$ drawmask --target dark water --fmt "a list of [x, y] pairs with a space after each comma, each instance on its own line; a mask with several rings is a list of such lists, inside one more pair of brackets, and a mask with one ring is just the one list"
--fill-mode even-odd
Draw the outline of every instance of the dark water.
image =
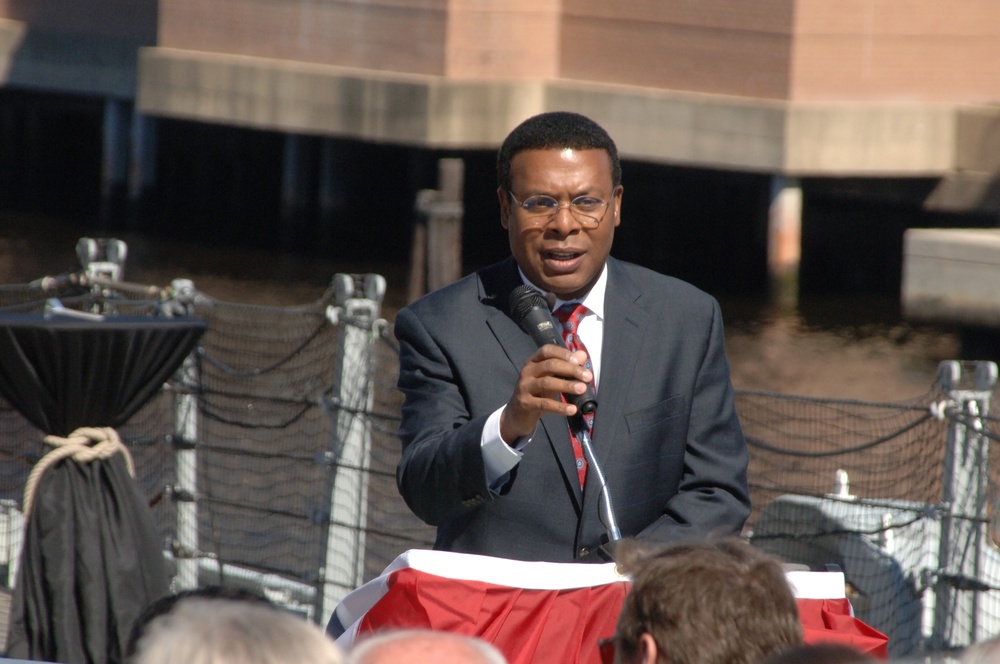
[[[736, 297], [714, 292], [720, 298], [727, 327], [727, 344], [736, 388], [773, 390], [785, 393], [882, 401], [902, 401], [922, 394], [933, 385], [939, 361], [960, 358], [960, 335], [955, 329], [915, 324], [902, 320], [897, 296], [882, 294], [859, 294], [804, 297], [795, 308], [780, 308], [761, 297]], [[390, 321], [395, 310], [406, 302], [408, 266], [397, 260], [387, 263], [334, 260], [277, 250], [252, 249], [128, 233], [113, 234], [129, 244], [124, 278], [131, 282], [166, 285], [175, 278], [191, 278], [199, 290], [217, 299], [282, 306], [308, 303], [321, 296], [335, 273], [379, 273], [387, 279], [388, 290], [383, 313]], [[22, 283], [44, 276], [78, 270], [74, 247], [80, 236], [102, 236], [56, 218], [0, 212], [0, 283]]]
[[[302, 184], [312, 191], [307, 209], [293, 209], [293, 223], [276, 224], [287, 211], [281, 187], [285, 134], [158, 118], [156, 184], [131, 204], [121, 186], [101, 201], [102, 106], [100, 99], [64, 98], [3, 89], [0, 149], [0, 283], [20, 282], [78, 269], [74, 249], [80, 235], [104, 235], [83, 228], [143, 228], [145, 235], [115, 232], [130, 248], [125, 279], [165, 286], [174, 278], [192, 278], [199, 290], [219, 299], [290, 306], [315, 299], [338, 272], [378, 272], [387, 279], [386, 318], [405, 302], [414, 192], [438, 185], [438, 159], [460, 157], [465, 163], [462, 252], [468, 270], [504, 256], [506, 239], [498, 219], [495, 189], [495, 155], [492, 150], [444, 152], [339, 139], [303, 140], [303, 154], [314, 160], [327, 142], [335, 161], [332, 190], [319, 197], [318, 176]], [[914, 227], [995, 227], [993, 216], [925, 211], [922, 203], [936, 182], [929, 178], [858, 180], [803, 178], [801, 301], [790, 309], [776, 307], [766, 300], [766, 223], [771, 181], [766, 174], [729, 172], [628, 161], [623, 164], [623, 222], [615, 234], [615, 255], [692, 282], [719, 298], [726, 321], [734, 384], [741, 388], [884, 401], [902, 400], [925, 392], [935, 379], [938, 362], [969, 352], [968, 337], [948, 328], [912, 324], [901, 319], [898, 299], [904, 231]], [[1000, 334], [994, 333], [982, 347], [1000, 359]], [[43, 211], [48, 217], [13, 214], [11, 209]], [[314, 210], [319, 199], [331, 202], [334, 212]]]

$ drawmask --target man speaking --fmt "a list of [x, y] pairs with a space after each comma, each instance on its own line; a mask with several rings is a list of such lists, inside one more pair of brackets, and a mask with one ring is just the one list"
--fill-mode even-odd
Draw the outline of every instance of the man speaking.
[[[609, 257], [622, 206], [621, 168], [615, 144], [603, 128], [582, 115], [554, 111], [529, 118], [513, 130], [499, 149], [497, 164], [501, 223], [508, 233], [512, 257], [427, 295], [398, 313], [394, 329], [401, 346], [399, 386], [405, 396], [399, 433], [403, 445], [396, 483], [413, 513], [438, 529], [434, 548], [523, 560], [563, 562], [595, 559], [621, 536], [657, 543], [739, 533], [751, 509], [746, 481], [747, 451], [734, 406], [720, 310], [713, 297], [682, 281]], [[551, 320], [560, 337], [546, 343], [525, 332], [525, 307], [537, 314], [539, 301], [551, 308]]]

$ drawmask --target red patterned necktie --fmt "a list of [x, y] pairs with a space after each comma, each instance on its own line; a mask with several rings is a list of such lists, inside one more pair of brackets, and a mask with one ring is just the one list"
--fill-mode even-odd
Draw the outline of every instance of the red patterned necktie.
[[[577, 332], [580, 322], [589, 310], [581, 303], [569, 303], [563, 305], [556, 310], [555, 315], [561, 326], [562, 335], [567, 347], [572, 351], [582, 350], [587, 353], [585, 345], [579, 338]], [[587, 464], [581, 443], [570, 426], [570, 432], [581, 488], [584, 486], [587, 473]], [[594, 412], [582, 416], [589, 435], [593, 426]], [[593, 374], [593, 366], [588, 352], [585, 366]], [[596, 391], [593, 380], [590, 387]]]

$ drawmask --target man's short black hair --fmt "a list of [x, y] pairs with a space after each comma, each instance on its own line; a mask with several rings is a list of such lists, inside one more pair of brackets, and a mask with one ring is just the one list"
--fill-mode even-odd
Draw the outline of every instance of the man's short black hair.
[[510, 190], [512, 185], [511, 163], [514, 156], [522, 151], [536, 149], [599, 149], [607, 152], [611, 160], [613, 187], [617, 187], [621, 182], [621, 167], [616, 145], [608, 133], [599, 125], [591, 119], [577, 113], [560, 111], [539, 114], [529, 118], [512, 130], [500, 147], [497, 158], [497, 170], [498, 186], [504, 190]]

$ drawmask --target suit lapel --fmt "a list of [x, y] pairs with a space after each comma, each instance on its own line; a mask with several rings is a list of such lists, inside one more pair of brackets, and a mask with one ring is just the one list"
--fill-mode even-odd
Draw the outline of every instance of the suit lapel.
[[[621, 263], [609, 257], [609, 270], [606, 296], [601, 367], [601, 379], [597, 394], [598, 404], [592, 438], [595, 453], [603, 469], [608, 467], [609, 460], [614, 454], [615, 441], [620, 438], [628, 386], [632, 381], [638, 362], [644, 331], [648, 330], [648, 313], [638, 305], [641, 292]], [[590, 474], [584, 498], [584, 515], [597, 514], [600, 489]], [[622, 491], [624, 487], [610, 486], [612, 490]]]
[[522, 331], [509, 315], [508, 301], [510, 292], [521, 283], [515, 262], [511, 258], [498, 264], [485, 269], [479, 273], [480, 301], [488, 307], [486, 322], [500, 346], [512, 364], [519, 372], [525, 358], [536, 350], [531, 337]]

